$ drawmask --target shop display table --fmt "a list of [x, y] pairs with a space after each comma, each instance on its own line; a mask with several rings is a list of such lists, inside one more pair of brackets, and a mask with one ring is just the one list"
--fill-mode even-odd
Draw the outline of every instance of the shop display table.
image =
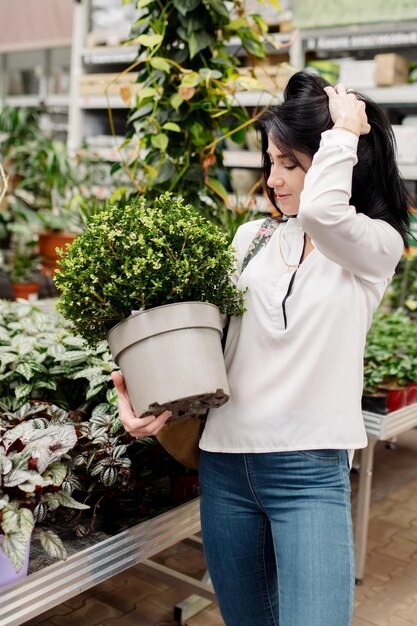
[[356, 511], [356, 529], [355, 540], [356, 562], [356, 580], [359, 584], [364, 577], [367, 545], [367, 541], [371, 495], [375, 444], [379, 441], [386, 441], [417, 426], [417, 403], [416, 403], [384, 415], [365, 411], [363, 415], [368, 436], [368, 446], [361, 451], [359, 484]]
[[[132, 566], [139, 564], [155, 575], [187, 590], [193, 595], [175, 608], [174, 613], [181, 623], [209, 604], [215, 597], [207, 575], [200, 581], [149, 560], [155, 555], [178, 542], [188, 539], [200, 542], [196, 534], [200, 531], [199, 500], [195, 499], [115, 535], [99, 540], [94, 544], [80, 550], [67, 559], [39, 569], [12, 587], [2, 589], [0, 593], [0, 626], [17, 626], [59, 604], [106, 580]], [[372, 483], [372, 476], [375, 444], [379, 441], [387, 441], [408, 430], [417, 426], [417, 403], [385, 415], [363, 411], [364, 418], [369, 440], [368, 446], [361, 451], [360, 473], [356, 511], [356, 534], [355, 538], [357, 583], [364, 577]]]
[[70, 556], [66, 561], [61, 561], [43, 568], [33, 573], [12, 587], [0, 589], [0, 626], [16, 626], [73, 597], [138, 563], [147, 564], [161, 577], [170, 578], [187, 589], [213, 600], [214, 596], [211, 586], [147, 560], [151, 557], [174, 544], [192, 536], [200, 530], [199, 501], [196, 499], [99, 542]]

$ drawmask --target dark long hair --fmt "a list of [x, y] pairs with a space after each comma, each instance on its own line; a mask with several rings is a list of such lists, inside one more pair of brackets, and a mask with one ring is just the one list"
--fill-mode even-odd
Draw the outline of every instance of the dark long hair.
[[[370, 134], [360, 136], [358, 144], [358, 161], [353, 170], [351, 205], [355, 205], [356, 211], [388, 222], [400, 233], [406, 247], [410, 224], [409, 209], [412, 203], [404, 181], [400, 175], [396, 161], [396, 143], [390, 122], [381, 108], [368, 97], [355, 92], [356, 96], [365, 102], [367, 115], [371, 130]], [[273, 190], [267, 187], [267, 180], [270, 174], [270, 161], [267, 154], [268, 136], [270, 135], [274, 144], [284, 153], [300, 165], [293, 151], [299, 151], [312, 157], [318, 150], [322, 132], [333, 127], [328, 105], [328, 97], [323, 88], [329, 85], [322, 77], [302, 70], [292, 76], [285, 90], [283, 103], [270, 108], [262, 114], [255, 124], [262, 136], [263, 176], [268, 196], [274, 207], [279, 211]]]

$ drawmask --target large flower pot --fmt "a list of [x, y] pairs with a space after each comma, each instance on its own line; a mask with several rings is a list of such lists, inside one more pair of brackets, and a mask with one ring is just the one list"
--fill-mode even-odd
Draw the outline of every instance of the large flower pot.
[[75, 234], [62, 232], [45, 232], [39, 234], [39, 252], [42, 258], [42, 274], [48, 276], [52, 277], [58, 267], [57, 262], [60, 257], [55, 248], [66, 249], [66, 244], [71, 244], [77, 236]]
[[12, 283], [12, 287], [13, 299], [16, 300], [19, 298], [30, 300], [36, 300], [40, 289], [40, 285], [34, 282], [32, 283]]
[[186, 419], [191, 416], [205, 413], [208, 408], [221, 406], [229, 399], [229, 391], [221, 344], [222, 327], [219, 309], [212, 304], [197, 302], [171, 304], [135, 313], [114, 327], [108, 335], [108, 340], [115, 362], [121, 367], [135, 414], [140, 417], [149, 414], [158, 415], [167, 409], [173, 412], [172, 419]]
[[0, 534], [0, 587], [13, 584], [19, 580], [27, 575], [28, 571], [30, 548], [30, 541], [28, 542], [25, 557], [25, 559], [21, 568], [17, 573], [10, 560], [4, 553], [2, 549], [2, 544], [3, 538]]

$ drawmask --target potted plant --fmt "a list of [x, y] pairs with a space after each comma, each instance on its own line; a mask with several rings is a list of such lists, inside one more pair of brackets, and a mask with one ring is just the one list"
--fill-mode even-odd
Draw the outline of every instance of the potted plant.
[[59, 537], [52, 530], [37, 529], [36, 525], [43, 521], [50, 510], [54, 510], [60, 506], [85, 510], [88, 506], [78, 502], [71, 496], [71, 483], [67, 479], [68, 464], [70, 459], [67, 453], [75, 446], [77, 439], [75, 429], [65, 412], [57, 407], [40, 403], [31, 404], [27, 403], [13, 414], [0, 405], [0, 524], [1, 548], [0, 586], [11, 583], [17, 578], [24, 576], [27, 571], [29, 545], [32, 537], [39, 536], [42, 547], [51, 557], [66, 558], [66, 551]]
[[239, 315], [244, 312], [243, 294], [229, 280], [233, 268], [234, 256], [222, 231], [181, 199], [165, 193], [147, 207], [144, 196], [127, 204], [114, 204], [102, 212], [92, 216], [85, 231], [64, 254], [55, 277], [55, 282], [61, 293], [58, 309], [73, 322], [75, 331], [93, 345], [107, 336], [116, 363], [122, 368], [136, 415], [160, 413], [169, 408], [176, 419], [204, 413], [211, 406], [221, 406], [228, 398], [228, 389], [221, 345], [222, 324], [220, 314]]
[[11, 279], [13, 298], [15, 301], [19, 298], [28, 299], [36, 299], [40, 288], [40, 284], [36, 279], [36, 275], [40, 269], [40, 261], [39, 256], [33, 250], [33, 242], [22, 246], [21, 242], [14, 245], [14, 250], [9, 253], [8, 258], [3, 267], [3, 273]]
[[74, 169], [64, 143], [39, 135], [23, 146], [15, 147], [14, 154], [15, 169], [19, 174], [20, 182], [14, 186], [13, 192], [19, 203], [25, 207], [26, 211], [34, 212], [36, 217], [39, 242], [39, 253], [42, 259], [43, 273], [48, 276], [52, 276], [56, 268], [57, 255], [56, 248], [65, 248], [66, 243], [70, 244], [82, 229], [81, 221], [77, 213], [72, 213], [66, 206], [76, 185]]
[[[163, 6], [156, 0], [138, 0], [139, 18], [133, 26], [130, 43], [138, 46], [137, 59], [123, 73], [133, 69], [138, 72], [139, 91], [133, 95], [127, 87], [124, 94], [131, 105], [125, 141], [120, 146], [121, 163], [117, 163], [112, 167], [113, 172], [124, 167], [137, 191], [152, 200], [167, 190], [182, 197], [218, 225], [225, 221], [234, 231], [241, 216], [235, 211], [226, 189], [227, 171], [223, 162], [224, 138], [232, 137], [243, 144], [252, 116], [235, 95], [242, 91], [263, 89], [261, 83], [254, 77], [240, 73], [241, 61], [249, 55], [260, 59], [265, 57], [267, 49], [277, 46], [272, 37], [268, 37], [268, 26], [256, 10], [251, 11], [242, 0], [233, 0], [228, 3], [217, 0], [166, 0]], [[112, 111], [109, 106], [110, 128], [115, 128]]]
[[384, 413], [396, 410], [403, 407], [407, 402], [407, 384], [412, 382], [415, 371], [415, 361], [412, 356], [413, 344], [413, 338], [415, 337], [414, 324], [400, 308], [389, 313], [385, 313], [380, 309], [374, 316], [373, 323], [367, 336], [364, 363], [364, 389], [363, 408]]

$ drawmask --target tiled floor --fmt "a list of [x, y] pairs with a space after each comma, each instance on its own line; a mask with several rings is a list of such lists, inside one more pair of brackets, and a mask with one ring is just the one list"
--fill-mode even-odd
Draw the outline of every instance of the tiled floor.
[[[417, 626], [417, 431], [414, 430], [400, 437], [394, 450], [389, 450], [381, 443], [377, 445], [373, 481], [371, 520], [369, 528], [368, 553], [364, 585], [356, 587], [355, 614], [353, 626]], [[144, 571], [138, 566], [128, 570], [26, 623], [26, 626], [170, 626], [176, 624], [173, 620], [173, 606], [188, 595], [183, 590], [161, 581]], [[199, 548], [184, 542], [167, 550], [156, 559], [168, 566], [199, 578], [204, 571], [204, 561]], [[188, 621], [188, 626], [223, 626], [217, 605], [213, 604]], [[355, 503], [358, 477], [352, 473], [353, 499]]]

